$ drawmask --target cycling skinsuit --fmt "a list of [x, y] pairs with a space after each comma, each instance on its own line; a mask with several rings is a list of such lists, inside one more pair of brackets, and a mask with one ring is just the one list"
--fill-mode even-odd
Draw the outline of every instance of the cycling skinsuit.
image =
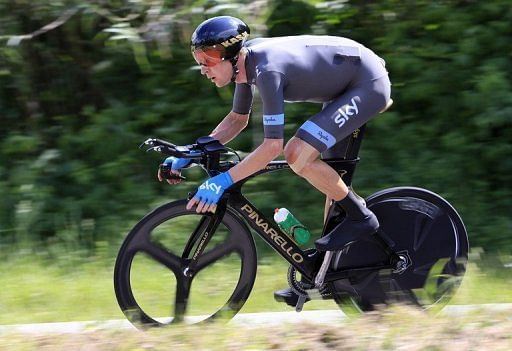
[[294, 102], [303, 101], [323, 103], [322, 111], [308, 119], [298, 130], [296, 136], [314, 147], [320, 152], [329, 149], [364, 124], [384, 108], [390, 99], [390, 81], [382, 59], [369, 49], [354, 41], [346, 38], [326, 36], [290, 36], [292, 37], [261, 38], [248, 41], [245, 46], [248, 51], [245, 63], [248, 83], [236, 85], [233, 103], [233, 112], [246, 114], [250, 112], [253, 97], [252, 86], [256, 86], [263, 102], [263, 118], [265, 138], [282, 139], [284, 135], [284, 101]]

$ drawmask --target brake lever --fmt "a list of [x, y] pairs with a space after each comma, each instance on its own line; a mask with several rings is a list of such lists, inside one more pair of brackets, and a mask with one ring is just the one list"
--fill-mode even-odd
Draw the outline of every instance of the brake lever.
[[151, 147], [146, 150], [146, 152], [154, 151], [159, 152], [161, 152], [161, 147], [159, 146], [153, 146], [155, 147]]
[[170, 156], [172, 156], [184, 158], [193, 158], [194, 155], [188, 155], [182, 152], [175, 149], [172, 149], [164, 145], [158, 145], [149, 148], [145, 151], [148, 152], [153, 151], [161, 153]]
[[175, 144], [162, 140], [155, 138], [147, 138], [139, 147], [139, 148], [143, 148], [145, 145], [158, 146], [166, 147], [171, 148], [175, 148], [177, 147]]
[[155, 139], [149, 138], [147, 139], [146, 139], [143, 143], [139, 145], [139, 149], [142, 149], [147, 145], [153, 144], [153, 140]]
[[169, 166], [162, 164], [159, 166], [160, 170], [160, 174], [161, 174], [163, 178], [173, 180], [186, 180], [186, 177], [171, 172], [171, 168]]
[[144, 147], [148, 145], [151, 146], [146, 151], [146, 152], [153, 151], [161, 152], [162, 145], [158, 143], [158, 140], [153, 138], [149, 138], [146, 140], [141, 144], [140, 143], [139, 149], [143, 149]]
[[187, 178], [181, 175], [177, 175], [169, 172], [170, 173], [164, 173], [163, 176], [165, 179], [174, 180], [186, 180]]

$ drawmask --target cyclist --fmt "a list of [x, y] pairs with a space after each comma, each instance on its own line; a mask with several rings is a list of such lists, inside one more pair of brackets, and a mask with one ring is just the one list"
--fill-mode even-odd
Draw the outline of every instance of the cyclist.
[[[336, 144], [383, 110], [390, 100], [390, 83], [384, 61], [372, 51], [358, 42], [343, 37], [305, 35], [247, 40], [250, 32], [249, 26], [239, 19], [228, 16], [219, 16], [207, 20], [200, 24], [192, 34], [191, 43], [193, 57], [200, 66], [202, 73], [218, 87], [224, 87], [231, 83], [236, 83], [232, 109], [209, 135], [224, 144], [233, 139], [247, 126], [253, 98], [253, 87], [257, 88], [263, 103], [263, 117], [264, 141], [240, 163], [229, 170], [205, 181], [187, 205], [188, 210], [195, 206], [198, 213], [215, 211], [217, 203], [224, 191], [234, 183], [258, 171], [283, 152], [287, 161], [294, 172], [301, 176], [327, 196], [327, 204], [334, 200], [346, 213], [346, 219], [328, 234], [315, 242], [318, 250], [339, 250], [343, 244], [341, 233], [349, 233], [353, 236], [372, 234], [380, 226], [376, 217], [345, 184], [339, 175], [320, 159], [336, 157]], [[305, 121], [284, 147], [284, 101], [305, 101], [323, 103], [322, 110]], [[188, 160], [172, 158], [165, 159], [177, 175], [188, 164]], [[180, 181], [168, 180], [172, 184]]]

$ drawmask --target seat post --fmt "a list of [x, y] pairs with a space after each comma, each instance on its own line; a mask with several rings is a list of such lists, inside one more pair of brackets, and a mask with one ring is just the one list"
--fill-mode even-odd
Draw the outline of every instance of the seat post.
[[357, 159], [363, 138], [366, 127], [366, 124], [359, 128], [354, 131], [348, 138], [350, 138], [348, 142], [347, 149], [344, 158], [348, 160], [352, 160]]

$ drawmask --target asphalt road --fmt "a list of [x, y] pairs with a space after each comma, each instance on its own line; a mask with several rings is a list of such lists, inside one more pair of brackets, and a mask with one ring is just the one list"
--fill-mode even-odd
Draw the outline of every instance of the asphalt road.
[[[339, 310], [316, 310], [318, 311], [286, 312], [252, 313], [240, 314], [236, 315], [229, 323], [245, 326], [259, 326], [278, 325], [286, 323], [302, 323], [306, 322], [324, 324], [342, 323], [347, 317]], [[10, 333], [47, 334], [78, 333], [87, 331], [121, 329], [136, 329], [133, 325], [126, 320], [111, 320], [107, 321], [93, 321], [49, 323], [7, 325], [0, 326], [0, 334]], [[481, 309], [486, 310], [512, 310], [512, 304], [484, 304], [482, 305], [451, 305], [444, 308], [441, 312], [450, 315], [461, 315], [468, 312]], [[202, 320], [201, 316], [196, 317], [189, 317], [191, 322]]]

